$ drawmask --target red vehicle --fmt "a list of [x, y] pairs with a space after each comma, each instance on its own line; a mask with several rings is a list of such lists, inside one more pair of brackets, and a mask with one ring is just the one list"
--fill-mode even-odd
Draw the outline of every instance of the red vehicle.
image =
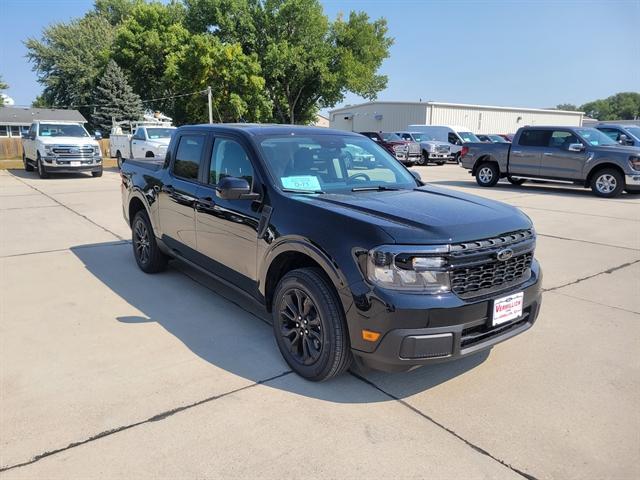
[[361, 134], [370, 138], [388, 151], [399, 161], [408, 165], [412, 165], [421, 159], [421, 152], [420, 145], [416, 142], [404, 139], [395, 133], [387, 132], [360, 132]]

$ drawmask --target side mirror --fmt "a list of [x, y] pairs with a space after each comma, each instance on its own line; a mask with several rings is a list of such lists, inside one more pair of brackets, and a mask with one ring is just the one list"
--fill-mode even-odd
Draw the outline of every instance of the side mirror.
[[253, 193], [251, 192], [251, 188], [246, 179], [234, 177], [225, 177], [220, 180], [216, 189], [218, 198], [229, 200], [249, 199], [254, 200], [259, 199], [259, 194]]
[[580, 143], [573, 143], [568, 146], [568, 151], [575, 152], [583, 152], [585, 149], [584, 145], [583, 145]]
[[101, 140], [103, 138], [101, 132], [97, 131], [94, 134], [94, 139], [97, 140]]
[[621, 134], [618, 142], [622, 145], [634, 145], [634, 144], [633, 140], [629, 138], [626, 134]]

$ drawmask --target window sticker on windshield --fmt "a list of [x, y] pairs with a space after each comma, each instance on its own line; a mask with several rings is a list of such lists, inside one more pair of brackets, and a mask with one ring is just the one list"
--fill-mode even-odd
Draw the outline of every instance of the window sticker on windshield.
[[322, 190], [318, 179], [316, 176], [306, 175], [301, 176], [295, 176], [281, 177], [281, 182], [284, 188], [290, 189], [301, 190], [307, 190], [311, 191]]

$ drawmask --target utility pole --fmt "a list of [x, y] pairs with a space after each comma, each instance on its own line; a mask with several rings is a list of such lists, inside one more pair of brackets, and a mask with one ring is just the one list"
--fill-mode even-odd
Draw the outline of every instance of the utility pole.
[[214, 123], [213, 122], [212, 113], [212, 95], [211, 88], [209, 85], [207, 88], [208, 105], [209, 123], [210, 124]]

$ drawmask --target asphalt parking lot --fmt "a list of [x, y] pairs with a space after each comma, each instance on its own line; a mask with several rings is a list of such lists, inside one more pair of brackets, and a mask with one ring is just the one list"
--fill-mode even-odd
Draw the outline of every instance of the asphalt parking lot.
[[482, 190], [461, 167], [419, 167], [423, 177], [436, 184], [508, 202], [523, 209], [534, 220], [539, 237], [537, 255], [543, 265], [545, 293], [541, 315], [533, 329], [483, 354], [458, 362], [427, 367], [405, 374], [369, 373], [362, 377], [349, 374], [324, 384], [308, 383], [290, 372], [278, 353], [266, 315], [221, 285], [177, 263], [160, 275], [144, 275], [135, 265], [128, 240], [130, 232], [121, 215], [119, 175], [108, 169], [101, 179], [77, 174], [44, 180], [23, 171], [0, 171], [0, 478], [286, 478], [640, 478], [640, 196], [625, 195], [613, 200], [594, 198], [589, 190], [546, 184], [505, 185]]

